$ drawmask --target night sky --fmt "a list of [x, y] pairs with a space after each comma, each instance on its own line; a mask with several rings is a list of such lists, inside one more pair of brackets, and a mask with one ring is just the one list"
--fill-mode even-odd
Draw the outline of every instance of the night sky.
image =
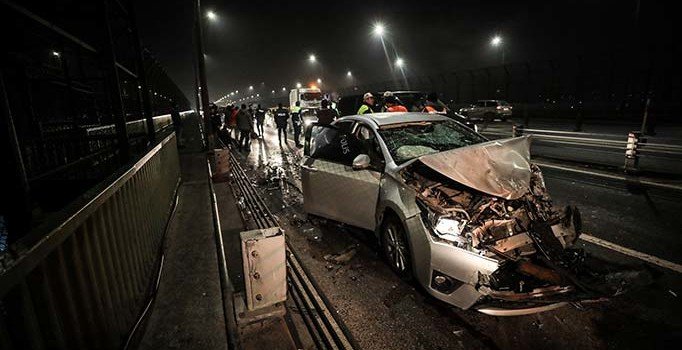
[[[676, 11], [663, 3], [642, 1], [638, 17], [636, 0], [610, 1], [408, 1], [216, 1], [203, 0], [203, 11], [212, 10], [220, 17], [215, 23], [204, 19], [204, 37], [209, 88], [211, 101], [236, 89], [243, 93], [250, 84], [262, 93], [293, 87], [296, 82], [309, 83], [321, 76], [324, 89], [350, 85], [346, 72], [351, 69], [356, 84], [389, 79], [390, 72], [379, 40], [371, 34], [373, 23], [384, 22], [389, 52], [395, 50], [405, 61], [407, 75], [414, 75], [498, 65], [502, 59], [500, 49], [490, 46], [490, 39], [497, 34], [503, 38], [505, 62], [510, 63], [580, 55], [627, 55], [637, 50], [656, 50], [665, 55], [679, 47], [672, 33], [679, 29], [672, 19]], [[151, 50], [189, 98], [193, 97], [194, 84], [192, 27], [194, 1], [138, 0], [136, 8], [143, 44]], [[309, 54], [315, 54], [319, 61], [313, 66], [307, 61]]]

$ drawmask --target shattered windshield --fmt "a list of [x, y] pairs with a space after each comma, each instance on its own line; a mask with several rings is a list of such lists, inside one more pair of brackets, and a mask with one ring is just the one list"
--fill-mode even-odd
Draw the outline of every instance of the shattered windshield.
[[483, 137], [453, 121], [424, 121], [426, 122], [412, 123], [395, 126], [391, 126], [378, 130], [396, 164], [400, 164], [412, 159], [428, 154], [436, 153], [466, 146], [486, 141]]

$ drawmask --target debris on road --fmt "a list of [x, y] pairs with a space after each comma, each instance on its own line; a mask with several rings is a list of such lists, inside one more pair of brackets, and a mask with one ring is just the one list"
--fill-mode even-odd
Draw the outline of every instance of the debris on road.
[[335, 263], [340, 265], [345, 264], [353, 258], [357, 252], [358, 244], [352, 244], [342, 251], [336, 254], [328, 254], [324, 256], [324, 260]]

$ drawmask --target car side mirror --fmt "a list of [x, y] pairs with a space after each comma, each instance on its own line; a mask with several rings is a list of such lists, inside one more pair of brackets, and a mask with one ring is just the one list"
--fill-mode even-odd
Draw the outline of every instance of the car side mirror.
[[368, 155], [364, 154], [359, 154], [361, 155], [356, 156], [353, 161], [352, 164], [352, 168], [355, 170], [361, 170], [366, 169], [370, 167], [370, 158]]

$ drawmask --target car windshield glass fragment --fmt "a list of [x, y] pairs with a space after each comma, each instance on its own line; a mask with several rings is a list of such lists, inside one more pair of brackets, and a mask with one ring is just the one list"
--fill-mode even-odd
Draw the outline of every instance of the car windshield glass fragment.
[[305, 93], [301, 94], [301, 99], [306, 101], [321, 100], [322, 98], [322, 93], [320, 92], [307, 92], [309, 93]]
[[428, 154], [436, 153], [462, 147], [486, 141], [483, 137], [453, 121], [435, 121], [415, 124], [408, 124], [398, 127], [393, 127], [386, 129], [380, 129], [379, 132], [385, 142], [388, 149], [396, 164], [400, 164], [412, 159]]

